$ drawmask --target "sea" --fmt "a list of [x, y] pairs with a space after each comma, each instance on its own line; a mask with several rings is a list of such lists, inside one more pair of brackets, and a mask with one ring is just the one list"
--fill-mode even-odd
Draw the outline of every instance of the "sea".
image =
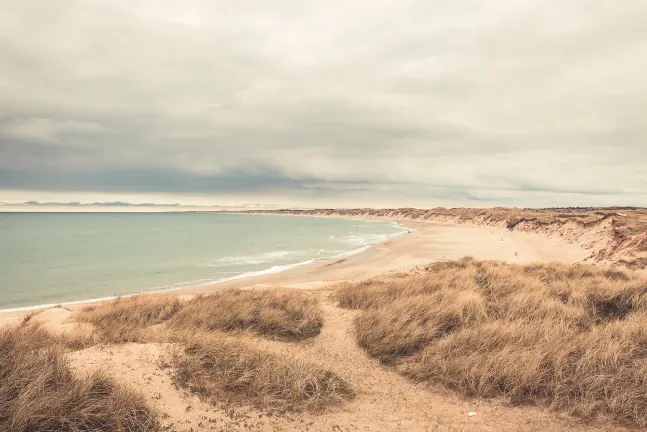
[[145, 292], [168, 290], [278, 272], [318, 261], [351, 255], [405, 232], [406, 228], [390, 221], [311, 217], [297, 217], [251, 214], [197, 213], [169, 213], [0, 213], [0, 311], [19, 310], [92, 300], [99, 300]]

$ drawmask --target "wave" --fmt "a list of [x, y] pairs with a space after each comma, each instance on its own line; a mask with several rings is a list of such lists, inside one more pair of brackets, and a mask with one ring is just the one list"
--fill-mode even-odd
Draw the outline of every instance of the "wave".
[[215, 283], [220, 283], [250, 277], [259, 276], [278, 273], [300, 266], [312, 263], [318, 260], [316, 259], [310, 259], [296, 263], [283, 265], [276, 265], [264, 270], [256, 271], [249, 272], [234, 276], [226, 278], [215, 280], [202, 284], [193, 286], [200, 286], [209, 285]]
[[254, 255], [242, 256], [228, 256], [220, 258], [212, 262], [204, 264], [199, 264], [199, 266], [206, 267], [223, 267], [249, 265], [262, 264], [307, 255], [314, 255], [316, 251], [312, 250], [293, 251], [287, 250], [285, 251], [272, 251]]
[[380, 243], [385, 242], [394, 237], [405, 233], [408, 231], [412, 231], [411, 229], [407, 229], [396, 222], [394, 225], [395, 226], [402, 230], [394, 233], [384, 234], [363, 234], [359, 235], [349, 232], [349, 235], [338, 240], [346, 244], [353, 245], [372, 245]]

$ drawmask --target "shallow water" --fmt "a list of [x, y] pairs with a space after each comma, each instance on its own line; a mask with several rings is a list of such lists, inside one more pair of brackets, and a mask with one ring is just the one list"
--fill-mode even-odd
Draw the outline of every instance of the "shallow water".
[[392, 222], [308, 217], [190, 213], [0, 213], [0, 310], [46, 304], [54, 304], [202, 284], [259, 274], [277, 272], [316, 260], [351, 254], [403, 232], [404, 228]]

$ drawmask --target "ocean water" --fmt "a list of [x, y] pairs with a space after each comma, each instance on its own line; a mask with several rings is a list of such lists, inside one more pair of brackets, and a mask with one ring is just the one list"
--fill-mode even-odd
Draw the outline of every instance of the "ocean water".
[[0, 213], [0, 310], [14, 309], [38, 305], [48, 305], [198, 285], [254, 275], [278, 272], [314, 261], [352, 254], [407, 230], [392, 222], [327, 218], [195, 213]]

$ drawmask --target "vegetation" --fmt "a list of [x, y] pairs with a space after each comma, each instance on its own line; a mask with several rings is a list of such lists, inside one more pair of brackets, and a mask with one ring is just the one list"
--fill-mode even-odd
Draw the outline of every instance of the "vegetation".
[[183, 303], [174, 297], [160, 296], [140, 296], [122, 299], [86, 308], [79, 314], [79, 319], [95, 326], [95, 342], [114, 343], [160, 341], [179, 342], [183, 347], [183, 354], [176, 356], [173, 366], [177, 369], [176, 383], [202, 395], [249, 402], [268, 407], [292, 409], [317, 409], [336, 404], [353, 397], [352, 387], [335, 374], [316, 364], [294, 356], [271, 353], [258, 348], [251, 339], [240, 340], [229, 337], [223, 332], [247, 331], [267, 338], [285, 341], [300, 341], [318, 335], [323, 323], [317, 299], [305, 292], [294, 290], [273, 290], [253, 291], [231, 290], [198, 297]]
[[539, 403], [588, 418], [607, 416], [619, 421], [647, 427], [647, 296], [647, 280], [631, 274], [582, 265], [568, 266], [556, 264], [522, 266], [464, 259], [430, 266], [420, 274], [380, 278], [358, 284], [348, 284], [339, 288], [337, 295], [341, 307], [363, 309], [355, 323], [357, 342], [370, 354], [417, 381], [444, 385], [466, 395], [485, 397], [504, 396], [514, 404]]
[[147, 327], [162, 323], [168, 320], [181, 309], [181, 304], [177, 297], [159, 296], [134, 296], [125, 298], [119, 298], [111, 302], [107, 302], [100, 305], [92, 305], [84, 308], [78, 316], [78, 320], [93, 324], [98, 342], [109, 343], [143, 342], [147, 340]]
[[187, 332], [204, 331], [218, 331], [233, 332], [247, 330], [268, 338], [287, 340], [302, 340], [318, 335], [323, 324], [321, 313], [316, 298], [301, 291], [284, 289], [255, 291], [247, 290], [232, 290], [222, 291], [206, 296], [197, 297], [186, 304], [172, 319], [169, 324], [173, 329]]
[[0, 328], [0, 430], [14, 432], [60, 431], [65, 432], [89, 431], [140, 432], [157, 430], [156, 415], [145, 405], [142, 396], [116, 384], [110, 379], [99, 373], [86, 377], [76, 377], [66, 364], [63, 351], [47, 332], [34, 325], [26, 327]]
[[[273, 339], [300, 341], [318, 335], [323, 324], [321, 313], [316, 298], [298, 290], [279, 289], [258, 291], [240, 290], [230, 290], [199, 296], [183, 304], [176, 296], [136, 296], [118, 299], [98, 305], [91, 305], [82, 310], [78, 316], [78, 320], [94, 324], [96, 342], [109, 343], [144, 342], [154, 340], [175, 340], [188, 337], [193, 333], [219, 331], [229, 332], [248, 331]], [[158, 329], [156, 334], [150, 331], [152, 326], [165, 323], [168, 328]]]
[[354, 394], [349, 384], [330, 371], [300, 357], [273, 354], [256, 347], [249, 341], [241, 341], [227, 336], [203, 335], [194, 338], [188, 343], [184, 354], [177, 357], [175, 361], [177, 372], [175, 377], [176, 383], [204, 396], [217, 396], [221, 398], [242, 400], [269, 407], [280, 407], [286, 409], [318, 409], [354, 398]]

